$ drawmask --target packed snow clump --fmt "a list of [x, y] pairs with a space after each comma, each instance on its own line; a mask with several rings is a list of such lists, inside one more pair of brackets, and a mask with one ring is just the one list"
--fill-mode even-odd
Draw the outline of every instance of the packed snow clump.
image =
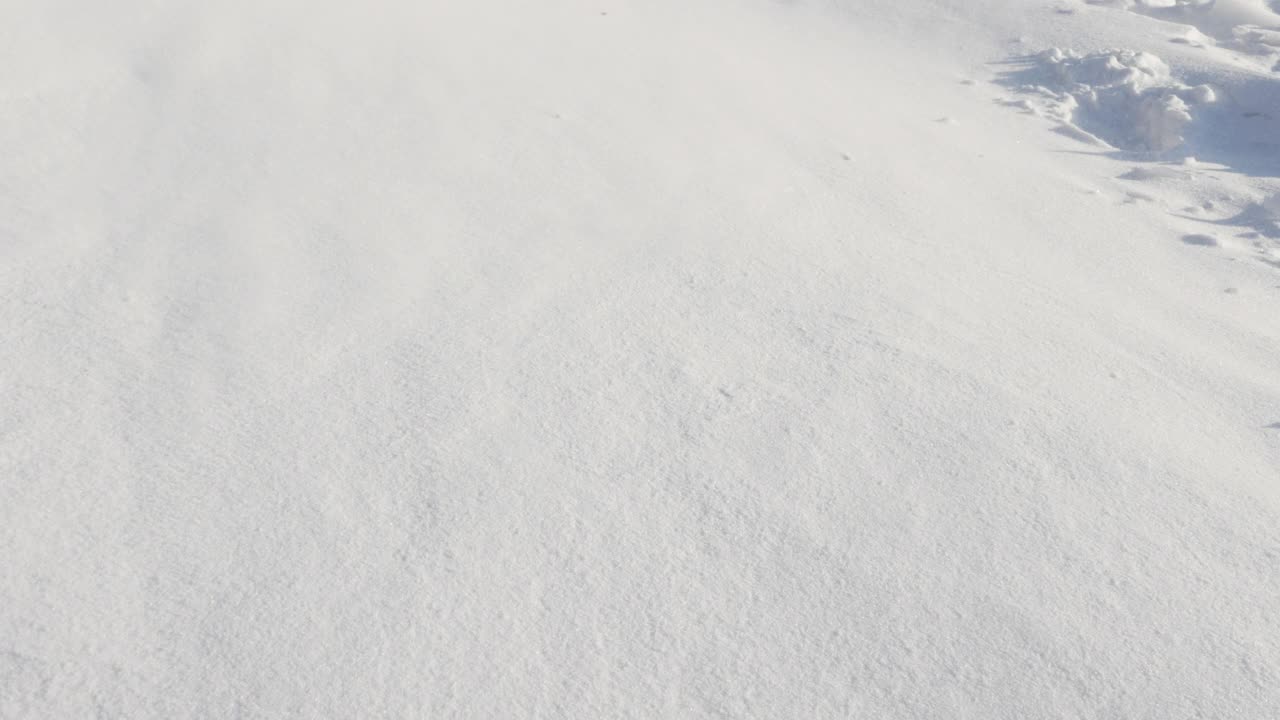
[[1162, 152], [1174, 149], [1183, 143], [1183, 133], [1193, 120], [1192, 107], [1215, 101], [1214, 91], [1207, 85], [1192, 87], [1176, 81], [1165, 63], [1158, 57], [1149, 53], [1126, 50], [1115, 50], [1084, 55], [1055, 48], [1037, 55], [1036, 81], [1020, 88], [1043, 98], [1041, 103], [1026, 103], [1027, 107], [1062, 122], [1072, 133], [1122, 149]]

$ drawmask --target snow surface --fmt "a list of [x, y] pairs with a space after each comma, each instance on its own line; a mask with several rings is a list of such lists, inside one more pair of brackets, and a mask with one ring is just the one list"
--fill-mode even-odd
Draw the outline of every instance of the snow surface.
[[698, 0], [545, 0], [541, 2], [15, 0], [0, 27], [0, 718], [1280, 718], [1280, 72], [1280, 16], [1265, 0]]

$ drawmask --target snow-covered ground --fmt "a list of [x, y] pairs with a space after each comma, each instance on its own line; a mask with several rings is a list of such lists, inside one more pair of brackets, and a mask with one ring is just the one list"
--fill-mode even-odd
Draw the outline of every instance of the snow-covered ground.
[[0, 718], [1221, 718], [1280, 718], [1280, 16], [1267, 0], [490, 0], [11, 1], [0, 6]]

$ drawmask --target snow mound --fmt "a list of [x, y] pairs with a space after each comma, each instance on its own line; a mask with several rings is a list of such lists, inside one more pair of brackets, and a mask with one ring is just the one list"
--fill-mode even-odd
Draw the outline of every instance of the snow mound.
[[1127, 150], [1162, 152], [1172, 150], [1182, 144], [1184, 132], [1193, 121], [1192, 108], [1216, 100], [1214, 90], [1206, 85], [1192, 87], [1179, 82], [1172, 77], [1168, 66], [1158, 57], [1149, 53], [1129, 50], [1116, 50], [1086, 54], [1054, 48], [1034, 56], [1032, 67], [1021, 77], [1030, 81], [1020, 85], [1018, 90], [1038, 97], [1038, 101], [1018, 101], [1019, 106], [1061, 122], [1067, 134]]

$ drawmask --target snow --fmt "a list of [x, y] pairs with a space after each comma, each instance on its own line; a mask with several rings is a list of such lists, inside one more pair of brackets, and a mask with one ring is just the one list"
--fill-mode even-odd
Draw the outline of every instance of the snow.
[[1037, 65], [1030, 74], [1042, 74], [1051, 87], [1029, 83], [1022, 91], [1048, 98], [1041, 108], [1024, 100], [1012, 105], [1057, 119], [1066, 134], [1101, 145], [1160, 152], [1171, 150], [1184, 143], [1183, 131], [1194, 121], [1190, 107], [1215, 101], [1217, 96], [1209, 85], [1190, 87], [1171, 80], [1169, 67], [1159, 58], [1146, 52], [1122, 51], [1101, 52], [1083, 55], [1055, 48], [1036, 56]]
[[1203, 3], [982, 0], [408, 2], [18, 0], [0, 34], [0, 714], [3, 718], [549, 717], [1272, 718], [1280, 713], [1280, 277], [1280, 51], [1280, 16], [1263, 0]]

